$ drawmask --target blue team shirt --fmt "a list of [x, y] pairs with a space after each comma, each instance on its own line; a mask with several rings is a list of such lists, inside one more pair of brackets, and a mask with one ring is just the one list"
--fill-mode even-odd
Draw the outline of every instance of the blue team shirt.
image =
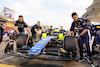
[[[87, 25], [85, 20], [83, 18], [79, 18], [78, 21], [73, 21], [71, 26], [70, 31], [74, 31], [74, 27], [78, 28], [77, 29], [77, 31], [79, 34], [80, 35], [84, 29], [87, 29]], [[81, 35], [83, 36], [87, 36], [87, 33], [83, 34], [85, 35]]]

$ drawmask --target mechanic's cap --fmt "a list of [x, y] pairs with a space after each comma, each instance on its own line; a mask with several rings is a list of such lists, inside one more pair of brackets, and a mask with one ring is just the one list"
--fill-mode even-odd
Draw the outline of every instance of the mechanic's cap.
[[71, 16], [73, 17], [73, 16], [77, 15], [76, 11], [75, 13], [74, 11]]

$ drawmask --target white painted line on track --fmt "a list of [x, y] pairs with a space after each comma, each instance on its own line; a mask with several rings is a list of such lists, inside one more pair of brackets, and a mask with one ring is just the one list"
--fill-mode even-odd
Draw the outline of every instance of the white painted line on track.
[[16, 56], [11, 56], [0, 60], [0, 62], [7, 60]]

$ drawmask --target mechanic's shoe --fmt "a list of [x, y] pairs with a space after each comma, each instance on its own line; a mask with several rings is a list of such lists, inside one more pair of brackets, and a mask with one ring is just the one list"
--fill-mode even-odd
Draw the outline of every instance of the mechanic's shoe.
[[93, 64], [93, 62], [92, 58], [89, 58], [90, 62], [90, 64]]
[[84, 62], [85, 61], [83, 57], [82, 56], [79, 60], [79, 62]]

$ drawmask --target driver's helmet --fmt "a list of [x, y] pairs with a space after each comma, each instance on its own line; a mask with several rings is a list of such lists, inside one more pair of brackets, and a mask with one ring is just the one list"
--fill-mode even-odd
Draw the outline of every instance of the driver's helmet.
[[59, 30], [53, 30], [53, 34], [54, 36], [58, 36], [59, 32]]

